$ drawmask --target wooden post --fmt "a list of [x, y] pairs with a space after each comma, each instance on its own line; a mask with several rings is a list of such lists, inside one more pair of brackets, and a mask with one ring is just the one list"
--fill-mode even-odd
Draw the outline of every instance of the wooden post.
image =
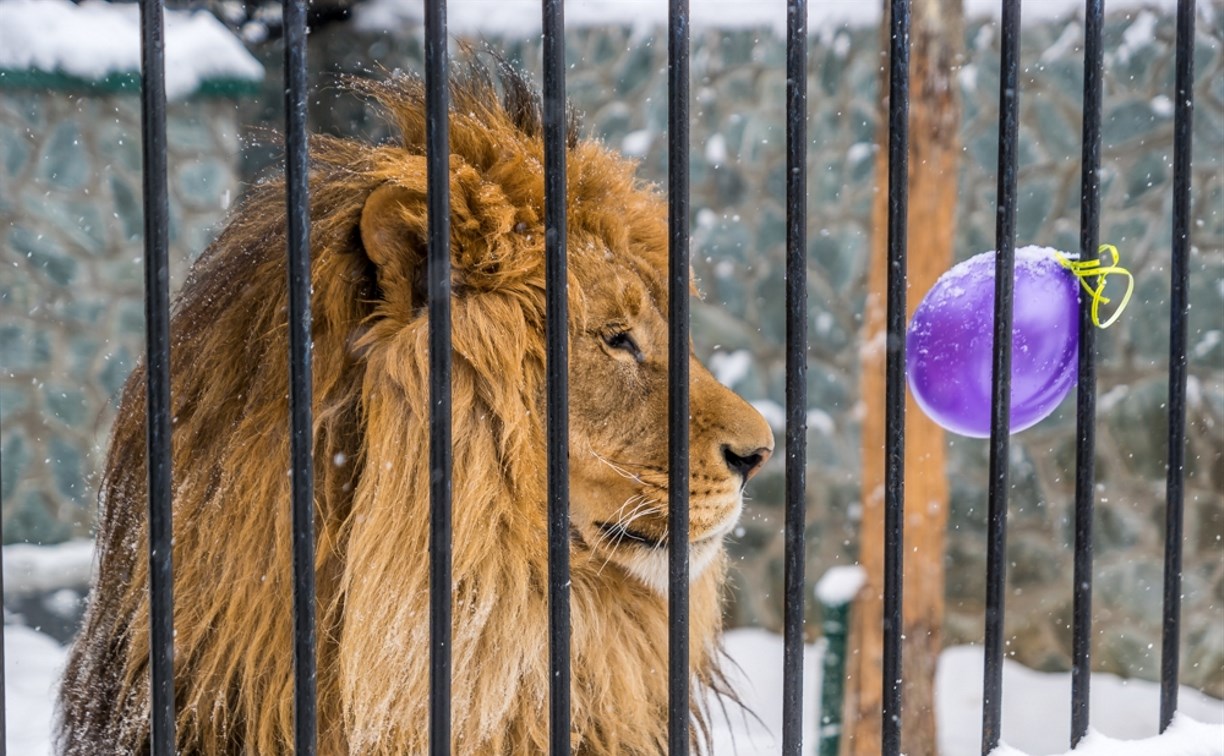
[[[878, 755], [881, 747], [884, 433], [884, 367], [887, 200], [887, 80], [881, 83], [881, 103], [875, 168], [878, 188], [873, 207], [869, 290], [862, 341], [862, 400], [866, 408], [862, 432], [862, 524], [860, 534], [860, 560], [868, 579], [854, 609], [848, 654], [844, 736], [841, 751], [845, 756]], [[907, 302], [910, 315], [938, 277], [952, 265], [958, 178], [960, 107], [955, 73], [961, 62], [963, 15], [961, 0], [912, 0], [912, 25], [909, 169], [909, 287]], [[934, 687], [944, 609], [944, 555], [948, 500], [944, 432], [923, 415], [910, 397], [907, 402], [906, 429], [905, 542], [902, 751], [913, 754], [937, 754]]]

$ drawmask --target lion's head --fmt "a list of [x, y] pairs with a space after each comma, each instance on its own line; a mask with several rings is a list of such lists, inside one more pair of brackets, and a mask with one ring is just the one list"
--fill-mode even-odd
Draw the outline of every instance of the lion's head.
[[[320, 138], [312, 146], [311, 186], [320, 752], [423, 754], [428, 739], [428, 360], [423, 268], [427, 234], [423, 94], [419, 80], [359, 85], [382, 104], [400, 131], [400, 143], [377, 146]], [[454, 519], [453, 727], [456, 753], [542, 753], [547, 749], [543, 184], [540, 114], [533, 94], [518, 74], [502, 73], [503, 101], [485, 69], [471, 64], [452, 81], [451, 170]], [[273, 181], [254, 187], [217, 241], [195, 266], [174, 310], [173, 332], [175, 663], [179, 742], [184, 753], [284, 753], [292, 741], [292, 666], [283, 184]], [[633, 175], [634, 166], [595, 141], [571, 140], [568, 153], [573, 665], [573, 740], [578, 753], [653, 754], [666, 744], [667, 314], [665, 203]], [[147, 748], [147, 564], [145, 560], [143, 375], [138, 370], [125, 389], [102, 488], [98, 570], [91, 608], [64, 678], [60, 746], [68, 754], [137, 753]], [[721, 540], [739, 516], [742, 486], [772, 451], [773, 437], [762, 417], [691, 358], [692, 676], [700, 687], [719, 684], [717, 641], [724, 562]], [[693, 704], [694, 736], [704, 723], [699, 690]]]
[[[597, 261], [578, 275], [589, 298], [585, 325], [572, 336], [571, 487], [574, 526], [583, 542], [654, 589], [666, 594], [668, 509], [668, 331], [663, 275], [665, 250], [646, 247], [641, 254], [650, 261], [645, 268], [615, 263], [621, 251], [607, 247], [611, 260]], [[721, 552], [723, 539], [739, 518], [744, 483], [759, 469], [774, 448], [770, 428], [750, 405], [716, 381], [695, 358], [690, 357], [690, 508], [691, 578], [699, 578]], [[595, 238], [587, 242], [600, 255], [608, 240]]]

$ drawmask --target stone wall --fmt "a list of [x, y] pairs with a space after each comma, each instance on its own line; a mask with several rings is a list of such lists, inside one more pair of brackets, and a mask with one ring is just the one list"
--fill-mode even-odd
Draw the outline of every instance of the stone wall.
[[[144, 350], [143, 233], [139, 99], [133, 91], [93, 91], [76, 87], [65, 90], [37, 91], [0, 89], [0, 410], [2, 421], [0, 470], [5, 542], [55, 542], [89, 533], [94, 517], [97, 481], [119, 389]], [[238, 116], [231, 98], [207, 97], [169, 103], [167, 127], [170, 199], [170, 253], [173, 286], [180, 282], [187, 263], [209, 243], [238, 189]]]
[[[1101, 669], [1151, 678], [1157, 676], [1161, 579], [1172, 124], [1172, 18], [1149, 12], [1110, 15], [1105, 32], [1106, 61], [1101, 241], [1117, 244], [1138, 282], [1135, 299], [1119, 324], [1100, 334], [1095, 664]], [[771, 30], [695, 31], [693, 41], [693, 262], [705, 299], [694, 303], [693, 334], [700, 356], [770, 416], [779, 416], [783, 398], [784, 43]], [[853, 562], [858, 547], [860, 418], [865, 403], [857, 384], [878, 110], [879, 43], [875, 29], [816, 29], [810, 53], [809, 250], [809, 585], [830, 565]], [[105, 258], [117, 272], [84, 277], [93, 252], [79, 244], [70, 264], [45, 251], [19, 261], [24, 289], [5, 276], [4, 302], [0, 365], [19, 376], [4, 382], [5, 537], [48, 540], [89, 528], [91, 482], [107, 418], [100, 410], [76, 411], [82, 392], [108, 397], [139, 348], [139, 335], [104, 337], [78, 369], [71, 344], [85, 322], [109, 322], [115, 335], [139, 329], [139, 270], [118, 271], [140, 248], [124, 236]], [[1186, 529], [1183, 680], [1224, 696], [1224, 323], [1224, 50], [1220, 19], [1200, 23], [1196, 49], [1196, 109]], [[1007, 630], [1010, 652], [1029, 666], [1053, 670], [1068, 667], [1074, 407], [1068, 401], [1049, 420], [1013, 438]], [[1082, 24], [1068, 20], [1027, 26], [1023, 36], [1018, 241], [1075, 249], [1077, 240]], [[666, 45], [660, 29], [573, 29], [567, 38], [569, 95], [586, 117], [586, 131], [641, 159], [644, 177], [665, 181]], [[967, 23], [965, 60], [955, 77], [964, 101], [964, 159], [960, 180], [958, 260], [993, 247], [998, 43], [991, 22]], [[950, 518], [946, 632], [949, 643], [981, 640], [984, 593], [986, 443], [949, 438]], [[315, 128], [342, 134], [386, 135], [386, 129], [366, 106], [335, 87], [337, 74], [369, 75], [370, 68], [422, 70], [419, 34], [366, 36], [341, 25], [311, 35]], [[744, 523], [731, 540], [734, 572], [731, 622], [781, 627], [782, 455], [753, 483]], [[269, 72], [264, 97], [243, 105], [243, 124], [279, 124], [280, 49], [270, 44], [259, 53]], [[538, 72], [539, 40], [490, 38], [489, 45]], [[242, 151], [245, 177], [251, 179], [278, 157], [276, 146], [252, 143]], [[11, 235], [42, 208], [15, 210], [0, 201], [0, 229]], [[124, 227], [108, 221], [118, 194], [103, 185], [91, 193], [112, 236]], [[77, 451], [76, 466], [45, 463], [52, 440]], [[104, 286], [95, 315], [73, 316], [83, 292]], [[22, 478], [11, 485], [9, 443], [26, 444]], [[43, 326], [23, 314], [43, 300], [56, 303]], [[100, 166], [86, 173], [89, 183], [110, 180]], [[179, 258], [199, 249], [180, 234]], [[57, 263], [75, 272], [68, 282], [56, 282]], [[138, 139], [134, 116], [127, 117], [127, 143]], [[137, 175], [125, 167], [120, 175], [136, 190]], [[8, 410], [18, 394], [26, 402], [17, 415]], [[222, 214], [217, 192], [209, 223]], [[32, 198], [52, 188], [43, 178]], [[782, 439], [781, 417], [770, 418]], [[810, 621], [820, 610], [809, 600]]]

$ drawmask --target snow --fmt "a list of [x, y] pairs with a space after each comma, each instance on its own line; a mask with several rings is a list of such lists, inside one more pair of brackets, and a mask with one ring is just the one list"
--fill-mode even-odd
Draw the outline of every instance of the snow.
[[1134, 21], [1124, 32], [1122, 36], [1122, 43], [1118, 48], [1115, 54], [1118, 62], [1126, 62], [1134, 52], [1154, 42], [1157, 19], [1155, 15], [1147, 11], [1142, 11]]
[[716, 352], [709, 358], [709, 367], [716, 380], [728, 388], [732, 388], [747, 376], [754, 362], [754, 358], [751, 352], [742, 349], [731, 352]]
[[[1159, 728], [1159, 683], [1095, 673], [1090, 684], [1090, 721], [1098, 734], [1090, 744], [1093, 756], [1136, 754], [1144, 756], [1224, 756], [1224, 703], [1184, 686], [1179, 691], [1179, 712], [1185, 717], [1212, 727], [1179, 726], [1178, 731], [1153, 740]], [[1066, 754], [1070, 730], [1070, 673], [1042, 673], [1005, 659], [1003, 674], [1004, 682], [1002, 736], [1009, 749], [995, 752], [999, 756]], [[940, 747], [946, 756], [977, 753], [980, 747], [983, 664], [983, 653], [981, 647], [964, 646], [946, 649], [940, 657], [936, 681]], [[1125, 746], [1126, 750], [1116, 741], [1144, 741]]]
[[66, 651], [49, 637], [26, 627], [11, 625], [4, 625], [4, 673], [8, 753], [29, 756], [45, 756], [52, 753], [50, 738], [56, 684], [66, 658]]
[[1063, 58], [1075, 49], [1081, 38], [1081, 30], [1078, 23], [1072, 23], [1067, 25], [1060, 37], [1040, 55], [1040, 62], [1047, 63]]
[[[1156, 683], [1121, 679], [1109, 674], [1094, 674], [1091, 689], [1091, 718], [1095, 730], [1071, 756], [1224, 756], [1224, 703], [1183, 686], [1179, 695], [1180, 709], [1171, 729], [1156, 738], [1160, 691]], [[713, 705], [714, 756], [772, 756], [780, 751], [782, 708], [782, 637], [755, 627], [728, 631], [724, 644], [733, 663], [728, 665], [729, 679], [752, 715], [728, 702], [725, 716], [718, 702]], [[50, 736], [56, 682], [67, 652], [49, 638], [23, 626], [4, 626], [9, 753], [38, 756], [51, 753]], [[1066, 673], [1039, 673], [1007, 660], [1004, 664], [1003, 734], [1007, 745], [994, 752], [996, 756], [1038, 756], [1065, 753], [1069, 730], [1070, 676]], [[976, 647], [953, 647], [941, 654], [937, 675], [937, 717], [942, 756], [978, 756], [980, 745], [982, 650]], [[806, 646], [804, 657], [804, 742], [814, 748], [823, 643]]]
[[[447, 11], [448, 31], [457, 35], [484, 32], [517, 36], [540, 33], [542, 21], [539, 0], [450, 0]], [[586, 27], [611, 24], [630, 24], [639, 29], [663, 26], [667, 22], [668, 5], [657, 0], [570, 0], [564, 4], [566, 27]], [[692, 0], [690, 4], [690, 23], [693, 28], [743, 29], [768, 27], [780, 31], [785, 29], [786, 2], [745, 2], [741, 0]], [[357, 29], [369, 32], [384, 31], [419, 24], [423, 21], [423, 7], [419, 0], [369, 0], [355, 8], [354, 21]], [[874, 25], [880, 21], [881, 4], [854, 0], [832, 0], [808, 5], [808, 29], [822, 32], [841, 25], [854, 26]], [[1025, 24], [1082, 14], [1082, 4], [1076, 0], [1024, 0], [1022, 19]], [[1110, 0], [1109, 11], [1142, 8], [1173, 9], [1176, 0]], [[965, 14], [970, 18], [999, 16], [1001, 4], [996, 0], [965, 0]], [[1200, 8], [1201, 15], [1211, 11]]]
[[877, 147], [874, 143], [866, 142], [859, 142], [854, 144], [847, 150], [846, 157], [846, 161], [852, 164], [857, 163], [871, 156], [875, 151]]
[[[1224, 703], [1183, 686], [1179, 693], [1180, 712], [1169, 731], [1158, 737], [1159, 684], [1120, 678], [1109, 674], [1093, 675], [1090, 717], [1095, 730], [1071, 756], [1224, 756]], [[728, 717], [714, 714], [715, 756], [770, 756], [779, 753], [782, 715], [782, 638], [756, 627], [727, 632], [725, 647], [732, 660], [730, 679], [746, 705], [761, 722], [728, 705]], [[1009, 747], [995, 751], [995, 756], [1039, 756], [1068, 753], [1070, 677], [1067, 673], [1039, 673], [1007, 660], [1004, 665], [1003, 733]], [[947, 649], [941, 656], [937, 676], [937, 718], [941, 756], [978, 756], [980, 749], [982, 648], [964, 646]], [[806, 646], [804, 661], [804, 752], [814, 752], [822, 643]]]
[[[100, 80], [112, 74], [140, 72], [139, 12], [135, 3], [112, 4], [101, 0], [83, 0], [79, 6], [68, 0], [3, 0], [0, 4], [0, 70], [60, 73], [92, 81]], [[220, 79], [263, 80], [264, 68], [210, 12], [165, 11], [165, 81], [167, 98], [179, 100], [195, 92], [204, 81]]]
[[1174, 116], [1174, 102], [1166, 95], [1161, 94], [1155, 96], [1151, 99], [1149, 104], [1154, 114], [1163, 118], [1168, 118]]
[[853, 601], [860, 589], [867, 580], [867, 571], [857, 565], [843, 565], [828, 569], [816, 584], [816, 597], [827, 607], [840, 607]]
[[20, 544], [7, 545], [3, 547], [3, 583], [5, 596], [17, 596], [48, 592], [58, 589], [85, 587], [89, 582], [94, 557], [94, 545], [92, 540], [75, 540], [52, 546], [40, 546]]
[[749, 403], [758, 411], [774, 431], [781, 432], [785, 430], [786, 424], [786, 411], [780, 404], [774, 401], [766, 399], [754, 400]]
[[[1167, 731], [1159, 736], [1127, 741], [1110, 738], [1091, 728], [1089, 733], [1074, 751], [1066, 752], [1067, 756], [1217, 756], [1224, 751], [1224, 732], [1220, 726], [1200, 723], [1178, 713]], [[992, 756], [1026, 756], [1023, 752], [1004, 744], [992, 752]]]
[[818, 582], [815, 589], [815, 593], [821, 604], [828, 606], [840, 606], [851, 602], [858, 593], [866, 581], [866, 572], [861, 566], [836, 566], [827, 570]]
[[806, 414], [806, 423], [808, 428], [812, 428], [820, 431], [827, 436], [832, 436], [836, 431], [836, 423], [830, 414], [818, 408], [809, 408]]
[[[712, 733], [715, 743], [713, 756], [775, 756], [781, 752], [781, 742], [783, 666], [783, 644], [780, 636], [759, 628], [744, 628], [726, 632], [724, 647], [733, 663], [725, 665], [730, 683], [745, 705], [746, 710], [728, 702], [725, 715], [716, 703], [712, 708]], [[818, 706], [823, 644], [806, 646], [803, 663], [803, 698], [804, 702], [803, 739], [805, 744], [810, 744], [806, 752], [812, 753], [817, 734], [815, 716]]]
[[631, 132], [625, 135], [622, 141], [621, 152], [626, 156], [632, 158], [639, 158], [643, 157], [647, 154], [656, 135], [655, 132], [649, 129], [644, 129]]
[[714, 165], [721, 165], [726, 163], [728, 156], [727, 147], [725, 137], [721, 134], [714, 134], [707, 140], [705, 151], [705, 157], [708, 162]]
[[976, 90], [977, 84], [977, 77], [978, 71], [976, 66], [972, 64], [966, 64], [960, 70], [957, 75], [958, 82], [966, 92], [972, 92]]

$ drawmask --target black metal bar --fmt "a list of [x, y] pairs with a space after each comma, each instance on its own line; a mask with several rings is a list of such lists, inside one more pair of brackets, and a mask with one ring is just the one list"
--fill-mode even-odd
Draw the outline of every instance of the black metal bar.
[[284, 6], [286, 113], [286, 190], [288, 233], [288, 264], [292, 522], [294, 634], [294, 739], [296, 756], [313, 756], [317, 749], [317, 676], [313, 515], [314, 511], [312, 448], [312, 377], [311, 262], [309, 230], [306, 46], [306, 0], [288, 0]]
[[147, 414], [146, 439], [149, 529], [151, 725], [150, 749], [153, 756], [170, 756], [175, 750], [175, 727], [173, 667], [171, 464], [168, 219], [163, 0], [141, 0], [142, 112], [143, 197], [145, 249], [146, 386]]
[[[2, 621], [0, 621], [0, 756], [7, 756], [7, 723], [6, 712], [7, 708], [5, 666], [5, 641]], [[2, 620], [4, 587], [3, 574], [4, 569], [0, 568], [0, 620]], [[0, 510], [0, 544], [4, 544], [3, 533], [3, 512]], [[3, 469], [3, 453], [0, 449], [0, 470]], [[4, 409], [0, 406], [0, 417]]]
[[549, 589], [550, 753], [554, 756], [568, 756], [571, 750], [570, 619], [568, 385], [567, 222], [565, 56], [563, 0], [543, 0], [543, 111], [545, 154], [545, 213], [547, 376], [547, 425]]
[[986, 608], [982, 750], [984, 755], [998, 746], [1001, 728], [1004, 599], [1006, 576], [1006, 531], [1010, 406], [1017, 168], [1018, 111], [1018, 76], [1020, 1], [1002, 0], [997, 206], [996, 217], [996, 260], [995, 271], [991, 432], [990, 441]]
[[1188, 301], [1188, 259], [1190, 247], [1190, 205], [1193, 102], [1194, 26], [1194, 0], [1179, 0], [1177, 8], [1173, 198], [1170, 327], [1168, 454], [1166, 488], [1166, 513], [1161, 678], [1160, 732], [1168, 727], [1177, 709], [1178, 697], [1181, 583], [1183, 536], [1185, 437], [1187, 366], [1186, 352]]
[[892, 0], [890, 11], [888, 245], [885, 429], [885, 523], [883, 636], [882, 753], [886, 756], [900, 754], [902, 690], [902, 623], [905, 430], [905, 337], [907, 266], [909, 54], [910, 46], [910, 0]]
[[451, 753], [451, 704], [452, 551], [451, 314], [450, 304], [451, 280], [449, 213], [449, 154], [448, 69], [445, 0], [428, 0], [425, 5], [425, 48], [428, 245], [427, 274], [429, 325], [430, 401], [430, 625], [430, 753], [434, 756], [445, 756]]
[[[1081, 296], [1079, 320], [1075, 505], [1075, 544], [1073, 598], [1073, 649], [1071, 711], [1071, 744], [1074, 748], [1086, 734], [1089, 723], [1089, 698], [1091, 671], [1091, 651], [1093, 536], [1096, 397], [1095, 327], [1092, 317], [1092, 299]], [[1098, 257], [1100, 161], [1102, 91], [1102, 48], [1103, 0], [1085, 0], [1085, 44], [1082, 130], [1080, 260], [1092, 260]]]
[[807, 0], [790, 0], [787, 13], [787, 81], [786, 88], [787, 134], [786, 392], [784, 659], [782, 752], [787, 756], [799, 756], [802, 750], [802, 698], [804, 633], [805, 523], [806, 410], [807, 294], [806, 256], [807, 54]]
[[686, 756], [689, 746], [689, 547], [689, 358], [689, 145], [689, 0], [670, 0], [668, 38], [669, 152], [668, 189], [669, 225], [669, 609], [669, 756]]

